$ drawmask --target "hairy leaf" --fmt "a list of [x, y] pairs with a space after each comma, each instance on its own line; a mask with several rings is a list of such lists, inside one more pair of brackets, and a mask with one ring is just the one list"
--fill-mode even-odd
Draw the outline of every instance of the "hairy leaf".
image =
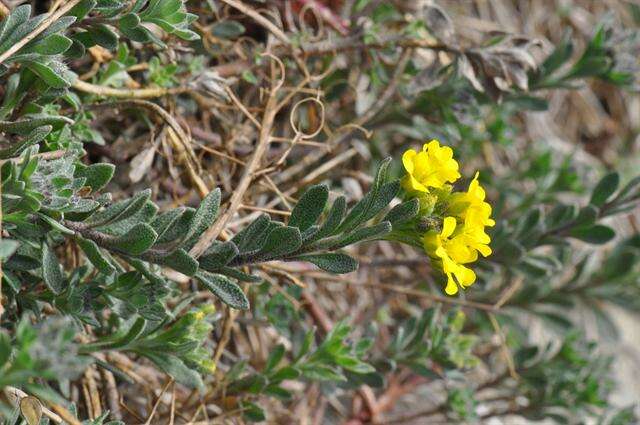
[[328, 187], [325, 185], [317, 185], [309, 188], [298, 201], [291, 214], [288, 225], [292, 227], [296, 227], [303, 231], [315, 224], [322, 213], [327, 202], [329, 193]]
[[208, 289], [224, 303], [233, 308], [244, 310], [249, 309], [249, 302], [241, 288], [228, 278], [224, 276], [203, 271], [201, 271], [196, 274], [196, 278]]
[[92, 264], [101, 272], [109, 275], [115, 272], [115, 268], [106, 257], [106, 256], [101, 253], [100, 249], [96, 243], [91, 240], [86, 239], [79, 237], [75, 239], [76, 241], [87, 257]]
[[177, 249], [177, 250], [166, 256], [160, 258], [157, 262], [173, 269], [188, 276], [193, 276], [198, 271], [199, 263], [183, 249]]
[[240, 253], [234, 242], [228, 241], [227, 242], [215, 244], [208, 248], [205, 252], [199, 259], [200, 267], [204, 269], [204, 270], [213, 271], [228, 264]]
[[299, 228], [287, 226], [282, 226], [272, 230], [267, 237], [266, 242], [258, 255], [265, 258], [277, 258], [296, 251], [302, 244], [302, 239]]
[[113, 164], [99, 163], [82, 168], [78, 168], [76, 172], [76, 177], [82, 177], [86, 178], [85, 185], [90, 187], [95, 192], [103, 188], [112, 178], [115, 171], [115, 167]]
[[131, 198], [120, 201], [103, 210], [92, 215], [89, 219], [85, 221], [86, 224], [93, 227], [102, 226], [116, 221], [123, 220], [133, 215], [143, 208], [145, 204], [149, 199], [152, 191], [148, 189], [143, 191]]
[[399, 204], [395, 206], [388, 212], [383, 221], [389, 221], [392, 225], [397, 224], [403, 223], [412, 219], [418, 214], [419, 210], [419, 200], [415, 198]]
[[139, 223], [131, 228], [127, 233], [108, 242], [109, 247], [130, 255], [140, 255], [149, 249], [155, 242], [157, 238], [157, 234], [152, 227], [145, 223]]
[[256, 219], [232, 238], [232, 242], [237, 246], [240, 253], [250, 252], [259, 250], [264, 244], [268, 229], [270, 225], [270, 219], [268, 215], [264, 214]]
[[220, 202], [221, 193], [219, 188], [216, 188], [205, 197], [196, 211], [190, 224], [189, 232], [186, 234], [185, 239], [186, 248], [189, 249], [195, 244], [203, 232], [204, 232], [209, 228], [216, 218]]
[[349, 273], [358, 269], [358, 262], [348, 255], [341, 253], [321, 253], [319, 254], [311, 254], [298, 256], [294, 258], [295, 260], [306, 261], [311, 263], [328, 272], [339, 274]]
[[62, 271], [58, 259], [47, 243], [43, 243], [42, 248], [42, 271], [43, 279], [48, 288], [55, 294], [59, 294], [66, 289], [67, 283]]

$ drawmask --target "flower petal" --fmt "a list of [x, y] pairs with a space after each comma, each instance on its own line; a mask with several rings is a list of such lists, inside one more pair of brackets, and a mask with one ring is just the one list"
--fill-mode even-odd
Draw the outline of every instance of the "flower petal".
[[438, 140], [434, 139], [431, 140], [431, 141], [423, 145], [423, 151], [428, 151], [433, 152], [439, 149], [440, 149], [440, 144]]
[[484, 256], [482, 257], [487, 257], [492, 254], [492, 252], [491, 248], [487, 245], [482, 244], [480, 245], [479, 245], [475, 248]]
[[458, 287], [451, 275], [449, 273], [448, 277], [447, 282], [445, 289], [445, 293], [450, 296], [455, 295], [458, 291]]
[[402, 161], [405, 169], [411, 175], [414, 171], [414, 166], [413, 159], [416, 155], [417, 153], [414, 149], [410, 149], [406, 151], [405, 151], [402, 157]]
[[451, 235], [454, 231], [456, 227], [456, 219], [453, 217], [445, 217], [443, 223], [442, 232], [441, 230], [441, 235], [443, 238], [447, 238], [451, 236]]
[[471, 269], [464, 266], [459, 266], [458, 270], [456, 271], [455, 276], [459, 283], [464, 287], [470, 286], [475, 282], [476, 278], [475, 272]]
[[428, 188], [417, 180], [413, 175], [409, 175], [407, 176], [408, 178], [409, 186], [412, 190], [417, 191], [424, 192], [428, 192]]

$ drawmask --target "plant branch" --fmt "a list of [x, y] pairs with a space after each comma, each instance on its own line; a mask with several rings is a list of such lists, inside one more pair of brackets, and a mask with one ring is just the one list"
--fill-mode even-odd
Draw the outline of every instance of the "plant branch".
[[157, 87], [134, 89], [114, 88], [92, 84], [78, 79], [73, 83], [72, 87], [83, 92], [101, 96], [117, 98], [147, 99], [160, 97], [168, 95], [175, 95], [192, 91], [192, 89], [184, 86], [171, 88]]
[[[84, 238], [94, 241], [97, 245], [110, 251], [126, 257], [132, 257], [130, 254], [113, 246], [118, 237], [97, 231], [82, 223], [67, 220], [63, 220], [62, 224], [69, 229], [76, 232]], [[142, 254], [132, 258], [136, 258], [155, 263], [171, 254], [174, 250], [167, 250], [150, 248]]]
[[433, 42], [428, 40], [422, 39], [409, 38], [403, 35], [380, 35], [376, 41], [370, 42], [365, 41], [362, 34], [310, 43], [303, 43], [300, 48], [305, 54], [310, 56], [367, 49], [384, 49], [389, 47], [409, 49], [416, 48], [423, 48], [438, 51], [442, 51], [457, 54], [464, 53], [460, 49], [447, 45]]

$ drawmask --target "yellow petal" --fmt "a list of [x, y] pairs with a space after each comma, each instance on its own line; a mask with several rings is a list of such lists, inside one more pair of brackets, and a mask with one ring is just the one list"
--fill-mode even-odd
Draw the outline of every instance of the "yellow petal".
[[411, 175], [414, 171], [414, 166], [413, 159], [417, 153], [414, 149], [410, 149], [406, 151], [405, 151], [402, 157], [402, 161], [405, 169]]
[[409, 187], [413, 190], [423, 192], [428, 192], [428, 188], [423, 184], [418, 181], [413, 175], [408, 175]]
[[469, 286], [475, 282], [476, 276], [473, 270], [464, 266], [459, 266], [458, 270], [456, 271], [455, 276], [459, 283], [464, 287]]
[[449, 273], [448, 277], [447, 282], [445, 289], [446, 294], [451, 295], [449, 296], [455, 295], [458, 291], [458, 287], [454, 281], [451, 275]]
[[[438, 246], [440, 247], [436, 248], [435, 253], [436, 256], [443, 259], [444, 260], [448, 259], [446, 251], [442, 246]], [[446, 268], [446, 266], [443, 261], [443, 268]]]
[[432, 167], [429, 161], [428, 155], [424, 152], [418, 152], [413, 158], [414, 169], [412, 174], [419, 180], [422, 181], [428, 175], [432, 172]]
[[456, 219], [453, 217], [445, 217], [443, 223], [443, 227], [441, 232], [441, 236], [444, 238], [448, 238], [454, 231], [456, 227]]
[[434, 139], [431, 140], [431, 141], [423, 145], [423, 151], [428, 151], [432, 152], [439, 149], [440, 148], [440, 144], [438, 140]]
[[454, 182], [461, 177], [460, 173], [457, 170], [457, 166], [455, 169], [443, 170], [442, 173], [443, 176], [445, 181], [452, 183]]
[[488, 257], [492, 252], [491, 248], [487, 245], [479, 245], [475, 248], [485, 257]]
[[468, 237], [464, 235], [458, 235], [446, 244], [446, 248], [447, 252], [452, 259], [456, 262], [460, 263], [473, 261], [473, 250], [471, 250], [467, 244]]
[[469, 237], [476, 243], [484, 244], [488, 244], [490, 241], [490, 237], [485, 233], [483, 227], [481, 226], [477, 226], [479, 227], [472, 228], [468, 233]]
[[447, 162], [453, 158], [453, 151], [450, 147], [446, 146], [443, 146], [435, 152], [435, 156], [441, 161], [443, 162]]
[[424, 184], [429, 187], [438, 188], [438, 189], [442, 187], [443, 186], [443, 182], [441, 178], [440, 179], [437, 173], [433, 173], [424, 180]]

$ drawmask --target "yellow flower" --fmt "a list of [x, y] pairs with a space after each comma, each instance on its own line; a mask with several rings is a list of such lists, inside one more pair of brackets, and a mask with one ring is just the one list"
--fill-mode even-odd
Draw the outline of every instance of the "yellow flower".
[[203, 359], [200, 363], [199, 365], [202, 370], [212, 374], [215, 373], [215, 372], [217, 368], [216, 364], [213, 360], [207, 359]]
[[204, 318], [210, 315], [213, 315], [216, 311], [216, 309], [214, 305], [205, 305], [201, 307], [194, 313], [195, 320], [199, 321], [204, 320]]
[[455, 217], [445, 217], [440, 234], [434, 231], [427, 232], [424, 237], [424, 248], [429, 255], [441, 261], [442, 270], [447, 277], [447, 283], [444, 291], [449, 295], [455, 295], [458, 291], [458, 284], [464, 288], [474, 283], [476, 279], [475, 272], [462, 264], [471, 262], [477, 259], [477, 253], [466, 244], [463, 233], [453, 236], [457, 226]]
[[492, 241], [491, 240], [484, 230], [484, 226], [476, 224], [478, 223], [468, 215], [461, 232], [455, 238], [461, 239], [463, 244], [472, 249], [476, 256], [469, 262], [476, 261], [477, 257], [477, 252], [479, 252], [485, 257], [491, 255], [492, 251], [488, 244]]
[[473, 226], [495, 226], [495, 221], [490, 218], [492, 211], [491, 207], [485, 200], [486, 194], [484, 190], [481, 186], [478, 180], [479, 172], [476, 173], [468, 188], [467, 192], [462, 192], [451, 194], [449, 201], [449, 212], [454, 215], [464, 220], [466, 225]]
[[428, 192], [430, 187], [437, 188], [441, 188], [447, 183], [452, 183], [461, 177], [458, 171], [458, 164], [453, 157], [453, 152], [451, 148], [446, 146], [441, 146], [437, 140], [433, 140], [428, 143], [424, 144], [421, 152], [417, 152], [412, 149], [407, 150], [403, 155], [402, 159], [404, 167], [407, 173], [402, 182], [404, 188], [409, 191]]

